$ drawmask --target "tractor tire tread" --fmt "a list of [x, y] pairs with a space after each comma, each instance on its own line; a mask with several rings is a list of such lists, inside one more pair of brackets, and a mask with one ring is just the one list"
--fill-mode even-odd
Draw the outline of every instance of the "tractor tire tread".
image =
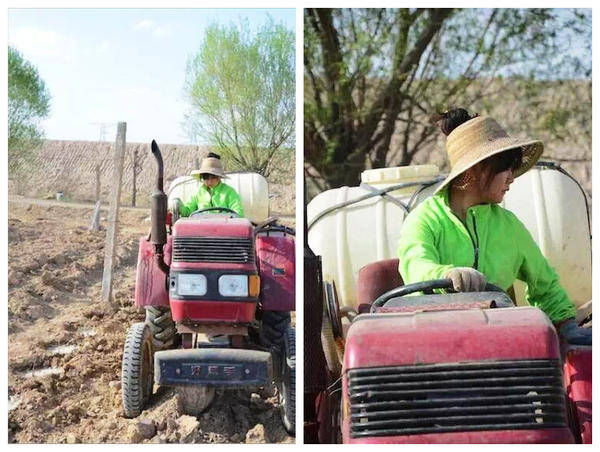
[[295, 329], [289, 324], [285, 331], [284, 340], [285, 359], [284, 370], [284, 377], [280, 388], [283, 393], [281, 395], [284, 402], [280, 407], [282, 421], [285, 429], [290, 435], [295, 436], [295, 429], [296, 415], [295, 411], [296, 403], [296, 385], [295, 376], [296, 378]]
[[141, 364], [143, 360], [142, 356], [144, 349], [144, 344], [149, 338], [149, 332], [146, 328], [146, 324], [142, 322], [134, 324], [130, 327], [126, 337], [123, 354], [121, 383], [122, 385], [122, 399], [125, 417], [130, 418], [138, 416], [144, 408], [143, 405], [147, 401], [143, 400], [142, 389], [143, 382], [141, 382], [142, 374]]
[[161, 350], [166, 349], [174, 345], [177, 333], [174, 321], [172, 319], [171, 311], [169, 307], [147, 306], [145, 322], [152, 333], [153, 344], [156, 350]]
[[285, 332], [291, 321], [291, 317], [289, 312], [268, 311], [264, 311], [262, 321], [262, 334], [261, 334], [263, 341], [266, 345], [274, 345], [281, 348], [283, 345]]

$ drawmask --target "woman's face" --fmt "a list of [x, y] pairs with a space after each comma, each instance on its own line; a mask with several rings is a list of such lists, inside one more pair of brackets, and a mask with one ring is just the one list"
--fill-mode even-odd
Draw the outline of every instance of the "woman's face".
[[481, 189], [480, 191], [483, 203], [492, 203], [496, 204], [501, 203], [510, 186], [514, 180], [513, 174], [513, 170], [510, 168], [497, 174], [491, 178], [489, 184], [485, 184], [488, 180], [487, 176], [480, 178], [481, 182]]
[[205, 185], [210, 188], [214, 188], [220, 181], [220, 177], [214, 175], [208, 174], [204, 174], [202, 177]]

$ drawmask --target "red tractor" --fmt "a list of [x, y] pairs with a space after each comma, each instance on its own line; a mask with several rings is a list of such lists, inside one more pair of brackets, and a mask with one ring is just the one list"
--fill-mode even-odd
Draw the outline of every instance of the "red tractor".
[[157, 144], [152, 141], [152, 152], [158, 164], [157, 190], [151, 197], [151, 231], [148, 237], [140, 237], [135, 294], [136, 305], [146, 309], [146, 321], [131, 325], [126, 338], [122, 364], [122, 386], [123, 406], [126, 417], [137, 417], [151, 400], [154, 384], [175, 387], [185, 413], [197, 415], [211, 403], [216, 387], [235, 388], [268, 386], [275, 383], [278, 389], [283, 425], [290, 434], [295, 435], [295, 330], [291, 325], [290, 311], [295, 310], [295, 232], [271, 219], [258, 225], [223, 207], [200, 210], [171, 223], [167, 196], [163, 191], [163, 160]]
[[[309, 203], [306, 224], [308, 248], [305, 252], [305, 355], [304, 434], [306, 443], [342, 442], [347, 444], [406, 443], [592, 443], [592, 346], [571, 346], [561, 342], [552, 323], [540, 309], [515, 303], [516, 296], [489, 284], [484, 293], [440, 293], [440, 289], [452, 289], [451, 280], [425, 281], [404, 286], [398, 271], [398, 260], [386, 254], [402, 236], [395, 236], [388, 245], [386, 234], [398, 233], [403, 216], [393, 219], [394, 212], [406, 211], [433, 192], [437, 178], [417, 179], [411, 171], [412, 182], [395, 181], [379, 187], [342, 188], [323, 193]], [[515, 184], [513, 201], [522, 198], [527, 189], [543, 187], [546, 199], [533, 199], [538, 221], [532, 224], [547, 224], [567, 233], [552, 235], [559, 238], [556, 255], [551, 253], [548, 236], [540, 236], [546, 250], [572, 272], [571, 277], [583, 288], [591, 277], [590, 239], [583, 194], [567, 176], [553, 167], [538, 167]], [[565, 215], [551, 200], [566, 195], [570, 216], [561, 224], [547, 217]], [[574, 238], [583, 244], [570, 261], [565, 243]], [[591, 307], [578, 309], [578, 321], [591, 327]], [[556, 207], [546, 211], [537, 208], [540, 201]], [[366, 241], [369, 230], [380, 234]], [[574, 222], [580, 208], [583, 221]]]

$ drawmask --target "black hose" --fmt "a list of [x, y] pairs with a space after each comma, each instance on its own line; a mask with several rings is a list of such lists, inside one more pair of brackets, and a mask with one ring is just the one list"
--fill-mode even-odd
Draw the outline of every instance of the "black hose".
[[295, 229], [282, 225], [271, 225], [255, 230], [255, 234], [261, 233], [278, 232], [283, 232], [290, 235], [295, 236]]
[[305, 229], [306, 232], [324, 216], [334, 211], [376, 196], [381, 196], [389, 192], [409, 187], [425, 185], [429, 186], [442, 181], [445, 177], [436, 177], [438, 178], [423, 182], [407, 182], [398, 184], [365, 194], [354, 199], [342, 202], [324, 210], [314, 217]]
[[155, 254], [154, 252], [155, 261], [161, 271], [167, 275], [168, 275], [170, 271], [170, 267], [164, 262], [164, 257], [163, 246], [161, 245], [155, 245]]
[[548, 161], [537, 161], [535, 166], [543, 168], [553, 169], [558, 171], [562, 173], [567, 176], [577, 184], [583, 195], [584, 200], [586, 207], [586, 211], [588, 223], [588, 229], [590, 232], [590, 238], [591, 236], [591, 224], [589, 212], [589, 207], [587, 198], [587, 194], [578, 181], [562, 167], [559, 163]]

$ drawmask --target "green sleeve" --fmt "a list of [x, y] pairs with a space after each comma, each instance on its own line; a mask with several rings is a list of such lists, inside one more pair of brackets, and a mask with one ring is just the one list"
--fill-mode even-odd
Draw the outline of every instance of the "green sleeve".
[[244, 217], [244, 211], [243, 209], [240, 195], [232, 188], [228, 194], [227, 201], [227, 207], [237, 212], [240, 217]]
[[435, 236], [431, 227], [425, 220], [421, 214], [424, 210], [414, 210], [405, 220], [402, 229], [398, 248], [399, 268], [404, 284], [408, 284], [436, 279], [441, 279], [454, 266], [440, 264], [440, 256], [436, 244]]
[[560, 284], [557, 273], [549, 264], [525, 226], [515, 217], [517, 230], [516, 235], [519, 239], [519, 245], [523, 258], [517, 277], [527, 284], [525, 295], [528, 303], [539, 308], [546, 313], [553, 323], [557, 323], [561, 321], [575, 316], [575, 307]]
[[190, 214], [198, 209], [198, 203], [197, 194], [194, 194], [186, 203], [182, 203], [180, 207], [180, 214], [182, 217], [186, 217], [190, 215]]

